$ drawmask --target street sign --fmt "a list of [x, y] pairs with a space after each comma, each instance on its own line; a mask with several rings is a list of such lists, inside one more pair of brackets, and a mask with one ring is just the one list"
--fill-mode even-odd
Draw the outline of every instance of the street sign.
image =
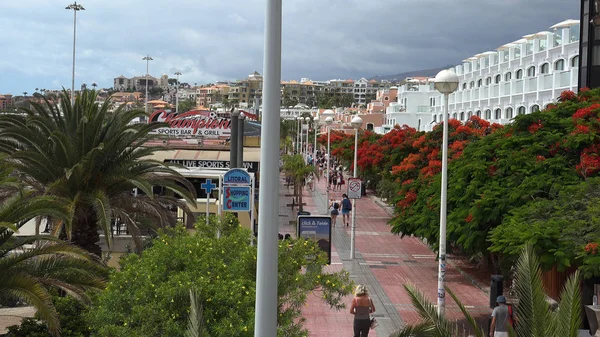
[[233, 184], [234, 185], [251, 185], [252, 181], [249, 173], [245, 170], [238, 168], [233, 168], [226, 172], [223, 178], [223, 184], [229, 185]]
[[318, 244], [319, 248], [328, 254], [328, 264], [331, 264], [331, 217], [327, 216], [311, 216], [299, 215], [297, 223], [297, 237], [307, 239], [313, 240]]
[[362, 195], [362, 182], [360, 178], [349, 178], [348, 181], [348, 189], [347, 194], [349, 199], [360, 199]]
[[206, 182], [201, 184], [201, 189], [202, 189], [206, 192], [207, 196], [210, 196], [212, 190], [216, 188], [216, 184], [212, 183], [212, 179], [208, 178], [210, 179], [206, 179]]
[[223, 210], [231, 212], [246, 211], [250, 211], [251, 205], [251, 186], [225, 186], [224, 189]]

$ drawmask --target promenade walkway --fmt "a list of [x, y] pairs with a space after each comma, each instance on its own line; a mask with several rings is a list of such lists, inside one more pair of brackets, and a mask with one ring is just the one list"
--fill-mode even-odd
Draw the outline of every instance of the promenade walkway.
[[[417, 238], [411, 237], [401, 238], [391, 233], [387, 222], [391, 217], [388, 209], [369, 197], [364, 197], [356, 202], [357, 215], [356, 228], [356, 259], [350, 260], [350, 240], [351, 228], [342, 224], [342, 215], [338, 217], [332, 236], [332, 264], [327, 268], [332, 271], [344, 269], [350, 272], [351, 277], [355, 282], [367, 285], [377, 310], [375, 314], [380, 324], [370, 336], [386, 337], [406, 324], [418, 322], [419, 318], [403, 286], [405, 284], [412, 284], [425, 293], [430, 300], [435, 303], [437, 294], [437, 267], [436, 254]], [[310, 297], [303, 314], [311, 337], [345, 337], [352, 336], [352, 316], [347, 309], [339, 311], [330, 308], [318, 298], [318, 293]], [[471, 313], [484, 322], [492, 311], [488, 307], [488, 295], [450, 265], [446, 275], [447, 286], [454, 291]], [[283, 176], [280, 182], [280, 233], [289, 233], [295, 237], [295, 224], [297, 208], [291, 209], [293, 188], [286, 188]], [[305, 190], [303, 194], [304, 210], [309, 211], [312, 215], [327, 214], [325, 195], [325, 180], [321, 179], [314, 191]], [[458, 320], [462, 319], [462, 314], [452, 299], [447, 297], [446, 313], [449, 318]], [[332, 191], [329, 195], [339, 201], [347, 185], [343, 185], [342, 191]], [[349, 296], [346, 302], [348, 306], [353, 298]]]

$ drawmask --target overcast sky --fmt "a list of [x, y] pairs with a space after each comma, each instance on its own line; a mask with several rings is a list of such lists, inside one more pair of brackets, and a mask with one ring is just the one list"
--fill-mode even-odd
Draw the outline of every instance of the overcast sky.
[[[579, 1], [569, 0], [283, 0], [283, 40], [282, 79], [288, 80], [306, 77], [316, 80], [326, 80], [334, 78], [356, 78], [438, 67], [456, 63], [475, 54], [494, 49], [528, 34], [548, 29], [552, 25], [565, 19], [579, 19]], [[180, 80], [191, 84], [244, 78], [255, 70], [262, 73], [265, 0], [81, 0], [86, 10], [77, 13], [77, 59], [75, 85], [96, 83], [101, 87], [112, 87], [112, 79], [122, 74], [128, 77], [144, 74], [146, 65], [142, 58], [147, 54], [151, 55], [150, 74], [156, 76], [182, 71]], [[73, 12], [65, 10], [68, 0], [0, 0], [0, 93], [31, 94], [37, 88], [56, 89], [70, 86], [73, 36]]]

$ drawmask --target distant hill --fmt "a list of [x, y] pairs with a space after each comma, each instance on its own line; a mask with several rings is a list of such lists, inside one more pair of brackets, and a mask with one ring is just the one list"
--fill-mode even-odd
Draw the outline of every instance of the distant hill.
[[369, 80], [373, 79], [378, 81], [385, 80], [398, 82], [403, 80], [407, 77], [423, 76], [424, 77], [434, 77], [439, 71], [453, 67], [453, 65], [449, 65], [443, 67], [431, 69], [419, 70], [406, 72], [393, 75], [378, 75], [371, 78]]

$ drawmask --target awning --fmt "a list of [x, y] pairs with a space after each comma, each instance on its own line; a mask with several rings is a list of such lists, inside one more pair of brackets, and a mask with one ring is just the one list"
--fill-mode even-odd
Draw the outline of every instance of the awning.
[[580, 20], [569, 19], [564, 21], [563, 21], [554, 25], [549, 28], [553, 29], [556, 29], [569, 27], [580, 24]]

